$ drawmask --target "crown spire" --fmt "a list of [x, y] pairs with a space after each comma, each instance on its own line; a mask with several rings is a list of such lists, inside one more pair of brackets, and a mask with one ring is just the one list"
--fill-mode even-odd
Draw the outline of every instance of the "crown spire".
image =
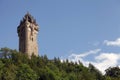
[[38, 25], [36, 22], [36, 21], [32, 15], [28, 12], [27, 12], [23, 18], [23, 20], [21, 20], [20, 24], [21, 24], [27, 21], [36, 25]]

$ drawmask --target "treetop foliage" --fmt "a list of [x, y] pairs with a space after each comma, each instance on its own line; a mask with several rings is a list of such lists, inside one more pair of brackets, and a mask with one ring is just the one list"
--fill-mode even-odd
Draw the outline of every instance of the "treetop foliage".
[[80, 61], [80, 64], [76, 64], [72, 62], [66, 61], [61, 62], [60, 59], [55, 57], [53, 60], [49, 60], [47, 56], [46, 55], [37, 57], [33, 55], [32, 55], [30, 59], [26, 54], [18, 52], [17, 50], [13, 50], [8, 48], [1, 48], [0, 51], [0, 80], [120, 80], [120, 71], [119, 67], [108, 68], [105, 75], [102, 75], [100, 71], [93, 66], [95, 65], [89, 64], [89, 67], [85, 67]]

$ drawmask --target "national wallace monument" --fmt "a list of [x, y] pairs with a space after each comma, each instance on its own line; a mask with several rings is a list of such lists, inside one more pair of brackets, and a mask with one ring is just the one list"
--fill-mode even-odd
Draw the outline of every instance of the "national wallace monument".
[[19, 26], [17, 27], [17, 31], [19, 39], [19, 51], [28, 55], [28, 57], [31, 57], [32, 54], [36, 56], [38, 56], [38, 49], [37, 36], [39, 29], [39, 28], [38, 24], [37, 24], [35, 19], [32, 17], [34, 16], [32, 16], [28, 13], [27, 13], [20, 22]]

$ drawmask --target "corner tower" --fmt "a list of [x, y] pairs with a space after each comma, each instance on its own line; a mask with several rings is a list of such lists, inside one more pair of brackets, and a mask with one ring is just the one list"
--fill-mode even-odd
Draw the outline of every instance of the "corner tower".
[[27, 54], [29, 57], [33, 54], [36, 56], [38, 56], [38, 50], [37, 35], [39, 30], [38, 23], [37, 25], [35, 18], [34, 20], [33, 16], [31, 16], [28, 12], [23, 18], [23, 20], [21, 20], [19, 26], [17, 27], [17, 31], [19, 39], [19, 51]]

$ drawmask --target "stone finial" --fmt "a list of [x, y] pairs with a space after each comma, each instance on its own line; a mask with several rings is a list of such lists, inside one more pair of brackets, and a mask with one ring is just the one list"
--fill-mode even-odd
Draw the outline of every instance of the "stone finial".
[[35, 19], [33, 17], [28, 11], [20, 22], [20, 24], [22, 24], [27, 21], [36, 25], [37, 26], [39, 24], [37, 24]]

